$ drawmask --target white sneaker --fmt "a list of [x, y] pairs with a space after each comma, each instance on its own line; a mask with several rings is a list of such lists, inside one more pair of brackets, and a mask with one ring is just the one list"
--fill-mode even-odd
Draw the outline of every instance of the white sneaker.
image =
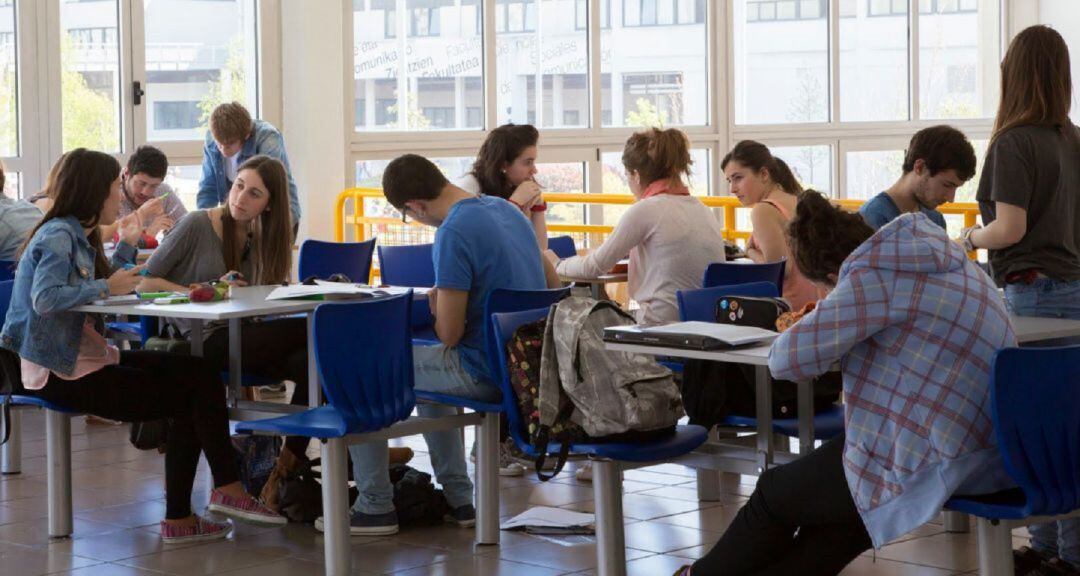
[[593, 473], [592, 462], [587, 461], [582, 464], [582, 466], [575, 471], [575, 479], [584, 482], [592, 482], [593, 478]]
[[[499, 445], [499, 468], [498, 475], [508, 477], [521, 476], [525, 473], [526, 467], [512, 458], [510, 449], [513, 444], [513, 440], [509, 438]], [[476, 464], [476, 459], [477, 443], [474, 442], [470, 456], [470, 461]]]

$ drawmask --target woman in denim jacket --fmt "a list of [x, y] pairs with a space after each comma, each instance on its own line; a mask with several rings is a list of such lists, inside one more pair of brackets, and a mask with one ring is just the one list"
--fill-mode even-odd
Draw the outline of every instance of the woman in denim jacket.
[[[223, 538], [229, 531], [229, 524], [210, 521], [192, 514], [190, 499], [200, 452], [206, 455], [215, 481], [209, 510], [240, 520], [261, 524], [280, 525], [286, 522], [243, 491], [238, 479], [235, 457], [230, 444], [224, 390], [215, 367], [199, 358], [158, 352], [118, 350], [105, 341], [99, 317], [70, 310], [100, 298], [131, 293], [139, 281], [140, 268], [110, 272], [110, 266], [104, 258], [99, 226], [115, 222], [120, 204], [120, 166], [113, 157], [99, 152], [76, 148], [63, 158], [54, 187], [54, 204], [35, 229], [24, 248], [16, 272], [9, 311], [0, 338], [0, 345], [21, 357], [22, 385], [28, 393], [69, 409], [119, 421], [134, 422], [171, 418], [165, 461], [166, 489], [166, 517], [159, 530], [166, 543]], [[121, 259], [133, 251], [121, 247]]]

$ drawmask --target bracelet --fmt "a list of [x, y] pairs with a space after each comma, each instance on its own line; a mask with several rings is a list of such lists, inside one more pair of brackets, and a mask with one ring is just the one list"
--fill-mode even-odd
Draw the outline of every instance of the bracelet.
[[961, 240], [965, 250], [969, 252], [974, 252], [977, 248], [973, 243], [971, 238], [973, 233], [976, 229], [980, 228], [980, 226], [976, 225], [971, 227], [964, 230], [961, 236]]

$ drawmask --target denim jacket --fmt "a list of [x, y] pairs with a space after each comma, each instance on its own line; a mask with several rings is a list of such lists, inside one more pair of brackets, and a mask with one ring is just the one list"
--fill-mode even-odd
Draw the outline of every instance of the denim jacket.
[[[23, 253], [16, 270], [10, 306], [0, 336], [0, 346], [18, 354], [22, 358], [61, 374], [71, 374], [76, 363], [85, 315], [69, 309], [109, 296], [106, 279], [95, 278], [94, 261], [96, 254], [77, 218], [68, 216], [50, 220], [39, 228]], [[114, 268], [134, 261], [138, 249], [125, 243], [120, 243], [110, 263]]]
[[[252, 135], [244, 143], [239, 153], [238, 166], [256, 155], [265, 155], [281, 161], [285, 168], [288, 180], [289, 192], [289, 202], [294, 222], [298, 222], [301, 215], [297, 189], [291, 170], [282, 134], [274, 127], [263, 120], [256, 120]], [[226, 177], [225, 158], [218, 149], [209, 129], [205, 138], [202, 172], [197, 197], [197, 209], [207, 209], [215, 207], [226, 201], [230, 188], [230, 184]]]

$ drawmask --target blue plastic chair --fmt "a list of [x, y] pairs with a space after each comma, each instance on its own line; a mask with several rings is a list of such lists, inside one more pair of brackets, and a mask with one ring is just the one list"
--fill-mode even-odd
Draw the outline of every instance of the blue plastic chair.
[[[50, 537], [67, 537], [73, 532], [71, 446], [70, 420], [77, 412], [30, 395], [12, 395], [12, 407], [34, 407], [46, 410], [46, 436], [49, 514], [48, 520]], [[18, 410], [11, 410], [11, 435], [3, 447], [4, 455], [2, 459], [5, 464], [4, 474], [12, 474], [21, 472], [21, 415]], [[5, 318], [10, 305], [14, 280], [0, 281], [0, 318]]]
[[552, 250], [560, 259], [570, 258], [577, 255], [577, 251], [573, 237], [568, 235], [552, 237], [548, 237], [548, 249]]
[[17, 261], [0, 260], [0, 281], [13, 280], [14, 278]]
[[433, 244], [421, 244], [419, 245], [391, 246], [378, 245], [377, 249], [379, 257], [381, 279], [383, 284], [407, 287], [433, 287], [435, 283], [435, 276], [432, 250]]
[[945, 503], [946, 509], [977, 516], [980, 574], [986, 576], [1013, 575], [1011, 528], [1033, 523], [1031, 519], [1036, 516], [1043, 522], [1080, 510], [1080, 404], [1076, 400], [1076, 384], [1080, 379], [1080, 346], [1050, 348], [1007, 348], [999, 351], [995, 357], [990, 384], [991, 418], [1006, 469], [1018, 488], [983, 496], [956, 496]]
[[365, 283], [369, 281], [372, 259], [376, 243], [376, 238], [362, 242], [328, 242], [310, 239], [304, 241], [300, 246], [298, 269], [299, 279], [305, 279], [313, 276], [324, 280], [337, 273], [344, 274], [355, 283]]
[[[715, 322], [715, 308], [717, 300], [726, 296], [777, 297], [778, 293], [777, 286], [771, 282], [766, 281], [726, 286], [716, 286], [703, 289], [676, 291], [679, 306], [680, 320]], [[834, 437], [844, 432], [844, 411], [842, 406], [836, 405], [827, 410], [814, 415], [813, 439], [826, 440]], [[773, 418], [773, 430], [788, 437], [799, 437], [798, 418]], [[757, 428], [757, 418], [743, 416], [730, 415], [722, 421], [722, 425]]]
[[782, 294], [784, 277], [785, 259], [778, 262], [759, 264], [755, 263], [719, 262], [709, 264], [703, 276], [703, 287], [726, 286], [756, 282], [771, 282], [776, 285], [778, 292]]
[[[684, 455], [694, 450], [706, 440], [707, 432], [701, 425], [677, 426], [674, 435], [661, 440], [640, 443], [574, 444], [570, 447], [571, 452], [588, 455], [593, 461], [593, 480], [598, 566], [598, 574], [625, 573], [624, 523], [622, 509], [622, 485], [621, 462], [660, 462]], [[538, 455], [525, 435], [525, 425], [519, 414], [516, 395], [510, 383], [507, 365], [506, 345], [517, 328], [524, 324], [536, 321], [547, 316], [549, 307], [543, 307], [532, 310], [491, 314], [490, 321], [494, 338], [489, 347], [497, 357], [494, 368], [501, 388], [510, 423], [510, 433], [516, 444], [527, 454], [534, 457]], [[558, 450], [558, 445], [550, 444], [549, 452]]]

